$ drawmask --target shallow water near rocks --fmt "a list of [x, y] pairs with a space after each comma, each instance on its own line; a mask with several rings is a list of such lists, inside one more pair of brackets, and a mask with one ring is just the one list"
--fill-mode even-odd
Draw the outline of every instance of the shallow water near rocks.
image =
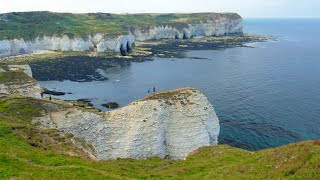
[[73, 93], [58, 98], [67, 99], [75, 99], [86, 98], [91, 99], [96, 107], [103, 109], [101, 104], [112, 101], [118, 102], [122, 106], [147, 95], [148, 88], [155, 86], [157, 91], [185, 87], [195, 87], [204, 92], [212, 103], [221, 123], [221, 130], [219, 142], [247, 149], [254, 150], [278, 146], [297, 141], [320, 138], [320, 50], [320, 38], [318, 34], [320, 30], [320, 20], [270, 20], [252, 19], [245, 21], [245, 32], [266, 35], [272, 35], [276, 37], [277, 41], [249, 44], [252, 48], [239, 47], [220, 50], [196, 51], [187, 52], [185, 59], [161, 58], [156, 58], [152, 61], [128, 63], [124, 66], [116, 66], [104, 69], [96, 69], [99, 74], [109, 79], [104, 81], [81, 82], [63, 81], [40, 81], [41, 85], [49, 89]]

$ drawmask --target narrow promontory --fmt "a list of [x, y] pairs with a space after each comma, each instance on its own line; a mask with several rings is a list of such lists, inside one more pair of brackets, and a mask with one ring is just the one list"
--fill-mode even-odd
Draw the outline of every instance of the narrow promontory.
[[124, 107], [112, 111], [100, 113], [89, 112], [75, 108], [69, 108], [62, 110], [48, 113], [46, 116], [33, 119], [33, 123], [45, 129], [55, 129], [72, 134], [76, 137], [83, 139], [94, 148], [96, 159], [104, 160], [120, 158], [127, 158], [144, 159], [150, 157], [158, 157], [174, 159], [184, 159], [192, 152], [202, 146], [216, 145], [218, 141], [218, 137], [220, 129], [219, 121], [212, 106], [205, 95], [198, 90], [191, 88], [184, 88], [165, 92], [157, 93], [131, 103]]

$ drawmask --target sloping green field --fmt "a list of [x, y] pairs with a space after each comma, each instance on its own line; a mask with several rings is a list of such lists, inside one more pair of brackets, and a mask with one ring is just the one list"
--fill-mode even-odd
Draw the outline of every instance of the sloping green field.
[[241, 17], [234, 13], [226, 13], [222, 14], [212, 13], [182, 14], [123, 14], [121, 15], [117, 14], [99, 13], [79, 14], [63, 13], [41, 12], [24, 12], [16, 13], [0, 14], [0, 40], [5, 39], [20, 38], [31, 39], [37, 36], [46, 35], [60, 35], [65, 34], [69, 35], [84, 36], [88, 33], [105, 33], [109, 36], [115, 36], [127, 34], [129, 29], [137, 26], [143, 28], [147, 28], [151, 26], [166, 25], [178, 27], [186, 27], [190, 23], [194, 23], [205, 22], [209, 20], [211, 21], [218, 19], [222, 16], [229, 19], [237, 19]]
[[42, 112], [53, 110], [64, 107], [46, 101], [24, 98], [11, 97], [0, 95], [0, 179], [9, 179], [13, 178], [24, 179], [135, 179], [143, 179], [147, 178], [162, 179], [166, 179], [170, 178], [177, 179], [253, 179], [320, 179], [320, 147], [318, 142], [311, 142], [311, 141], [288, 145], [283, 147], [253, 152], [231, 147], [226, 145], [221, 145], [210, 147], [205, 147], [198, 150], [185, 160], [176, 161], [157, 158], [152, 158], [145, 160], [122, 159], [110, 161], [94, 161], [79, 152], [67, 141], [73, 136], [52, 130], [41, 130], [30, 123], [32, 118], [40, 116]]

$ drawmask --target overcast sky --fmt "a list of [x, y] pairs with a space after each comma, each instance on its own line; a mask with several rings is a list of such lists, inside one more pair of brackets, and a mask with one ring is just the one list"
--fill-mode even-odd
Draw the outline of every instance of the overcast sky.
[[0, 13], [10, 12], [31, 11], [43, 11], [66, 12], [74, 12], [78, 13], [93, 12], [124, 13], [158, 13], [207, 12], [236, 12], [245, 17], [275, 17], [279, 18], [298, 17], [320, 17], [320, 0], [157, 0], [96, 0], [0, 0]]

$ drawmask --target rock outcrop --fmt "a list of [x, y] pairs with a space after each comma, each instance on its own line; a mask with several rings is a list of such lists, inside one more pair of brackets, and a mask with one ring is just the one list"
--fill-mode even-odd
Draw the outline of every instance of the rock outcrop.
[[8, 65], [9, 70], [14, 71], [22, 71], [27, 75], [30, 77], [33, 77], [32, 71], [30, 66], [26, 64], [27, 65]]
[[230, 34], [242, 34], [242, 18], [236, 14], [231, 15], [229, 14], [222, 14], [210, 13], [203, 17], [205, 18], [209, 16], [210, 20], [189, 23], [180, 22], [161, 25], [151, 25], [148, 27], [141, 27], [134, 25], [128, 25], [128, 32], [120, 36], [109, 36], [107, 32], [93, 33], [88, 32], [88, 35], [81, 37], [72, 37], [67, 35], [39, 36], [31, 40], [19, 39], [8, 39], [0, 40], [0, 57], [12, 56], [15, 55], [45, 51], [77, 51], [118, 52], [125, 55], [131, 51], [135, 41], [157, 40], [164, 39], [184, 39], [202, 36], [220, 36]]
[[0, 93], [7, 94], [12, 94], [16, 95], [29, 97], [40, 98], [40, 93], [42, 89], [39, 84], [36, 80], [32, 78], [32, 73], [31, 69], [29, 65], [8, 65], [8, 69], [7, 71], [3, 70], [3, 71], [0, 70], [1, 75], [0, 82]]
[[163, 158], [178, 159], [185, 159], [189, 153], [197, 149], [202, 146], [216, 145], [219, 133], [219, 121], [212, 106], [205, 95], [198, 90], [190, 88], [187, 88], [150, 95], [143, 99], [134, 102], [122, 108], [116, 110], [100, 113], [88, 112], [74, 108], [67, 109], [57, 112], [52, 112], [45, 116], [33, 120], [33, 123], [45, 129], [57, 129], [72, 134], [76, 137], [83, 139], [95, 149], [97, 158], [101, 160], [106, 160], [120, 158], [135, 158], [142, 159], [155, 156]]

